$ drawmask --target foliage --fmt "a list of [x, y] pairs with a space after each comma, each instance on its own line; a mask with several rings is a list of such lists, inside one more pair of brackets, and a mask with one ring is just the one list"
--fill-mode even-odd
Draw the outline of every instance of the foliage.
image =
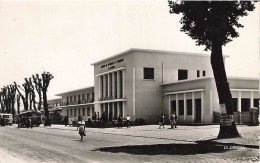
[[249, 11], [253, 11], [255, 7], [251, 1], [182, 1], [179, 3], [173, 0], [167, 0], [170, 8], [170, 13], [174, 14], [178, 14], [182, 13], [183, 16], [180, 21], [182, 25], [181, 30], [182, 31], [189, 35], [192, 39], [196, 40], [196, 45], [204, 45], [206, 46], [205, 50], [208, 50], [212, 48], [212, 38], [217, 34], [220, 38], [222, 45], [225, 45], [233, 39], [239, 36], [239, 33], [235, 30], [244, 26], [238, 22], [239, 17], [247, 16]]

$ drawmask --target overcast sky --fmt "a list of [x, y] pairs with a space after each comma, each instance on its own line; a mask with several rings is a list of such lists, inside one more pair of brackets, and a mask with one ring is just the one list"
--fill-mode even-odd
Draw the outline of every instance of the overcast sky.
[[[22, 84], [25, 77], [29, 77], [33, 74], [49, 71], [54, 75], [54, 79], [50, 83], [48, 94], [49, 99], [58, 98], [53, 95], [67, 91], [92, 86], [94, 82], [94, 73], [93, 68], [90, 64], [102, 59], [126, 50], [132, 48], [139, 48], [165, 50], [187, 52], [210, 53], [205, 51], [203, 46], [199, 47], [195, 46], [195, 41], [190, 38], [184, 33], [180, 31], [180, 16], [169, 14], [169, 10], [167, 1], [147, 1], [98, 1], [94, 2], [88, 1], [75, 2], [71, 1], [64, 2], [60, 1], [54, 2], [49, 1], [27, 2], [23, 1], [17, 2], [0, 2], [0, 88], [6, 85], [11, 84], [15, 81], [19, 84]], [[260, 68], [259, 63], [259, 4], [255, 11], [250, 13], [248, 17], [241, 18], [240, 21], [245, 27], [239, 30], [240, 36], [223, 48], [223, 53], [230, 56], [226, 61], [226, 68], [228, 76], [254, 77], [258, 77]]]

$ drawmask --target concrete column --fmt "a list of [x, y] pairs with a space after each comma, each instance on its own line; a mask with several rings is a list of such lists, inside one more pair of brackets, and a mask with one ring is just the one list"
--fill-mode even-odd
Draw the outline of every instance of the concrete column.
[[[120, 108], [119, 102], [117, 102], [117, 118], [120, 114], [120, 111], [119, 106]], [[122, 116], [122, 115], [121, 114], [121, 116]]]
[[115, 117], [114, 118], [115, 110], [114, 103], [112, 103], [112, 121], [113, 121]]
[[168, 103], [169, 101], [169, 105], [168, 114], [170, 120], [171, 112], [171, 95], [167, 95], [169, 96], [169, 100]]
[[123, 102], [122, 103], [122, 108], [123, 106], [122, 111], [122, 117], [125, 117], [125, 104], [127, 103]]
[[238, 91], [238, 111], [241, 112], [241, 91]]
[[115, 81], [115, 74], [116, 73], [112, 72], [112, 95], [115, 100], [115, 86], [116, 88]]
[[125, 70], [122, 70], [122, 97], [125, 98], [125, 78], [124, 80], [125, 76]]
[[135, 92], [135, 67], [133, 67], [133, 119], [134, 121], [136, 117], [135, 116], [135, 101], [136, 103], [135, 97], [136, 93]]
[[179, 118], [179, 111], [178, 98], [178, 94], [176, 94], [176, 114]]
[[110, 91], [111, 90], [110, 83], [110, 74], [107, 75], [108, 79], [107, 77], [108, 81], [108, 85], [107, 83], [108, 89], [108, 94], [107, 92], [108, 96], [111, 96]]
[[92, 107], [88, 108], [90, 109], [89, 114], [92, 120]]
[[187, 111], [187, 104], [186, 97], [186, 93], [184, 93], [184, 101], [183, 99], [184, 103], [184, 123], [186, 121]]
[[204, 93], [205, 92], [201, 91], [201, 122], [203, 122], [204, 118]]
[[106, 86], [105, 88], [106, 79], [105, 81], [106, 77], [105, 75], [102, 76], [103, 80], [103, 86], [102, 90], [103, 90], [102, 97], [103, 99], [106, 95]]
[[192, 92], [192, 122], [196, 121], [195, 120], [195, 114], [196, 116], [195, 109], [195, 99], [194, 92]]
[[255, 92], [251, 91], [250, 104], [250, 108], [254, 107], [254, 93]]
[[[99, 97], [97, 98], [102, 98], [102, 90], [103, 92], [102, 87], [102, 76], [99, 76]], [[86, 101], [87, 99], [87, 92], [86, 94]]]
[[110, 107], [109, 103], [107, 103], [108, 107], [107, 118], [108, 122], [109, 121], [109, 117]]
[[121, 98], [120, 97], [120, 73], [121, 72], [117, 71], [117, 99]]

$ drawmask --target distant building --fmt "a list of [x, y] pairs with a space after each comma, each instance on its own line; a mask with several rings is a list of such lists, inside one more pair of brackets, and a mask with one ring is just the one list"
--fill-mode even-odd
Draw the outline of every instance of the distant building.
[[[138, 118], [143, 118], [146, 122], [151, 123], [158, 121], [160, 113], [164, 113], [167, 118], [174, 110], [179, 117], [178, 122], [183, 123], [212, 123], [214, 120], [213, 112], [219, 112], [218, 97], [212, 70], [210, 63], [210, 56], [205, 54], [164, 51], [157, 50], [135, 49], [131, 49], [126, 51], [97, 62], [93, 63], [94, 69], [94, 87], [87, 88], [58, 94], [58, 96], [62, 96], [62, 114], [75, 117], [81, 115], [86, 118], [86, 115], [96, 112], [100, 113], [105, 112], [111, 122], [121, 114], [124, 118], [128, 113], [133, 121]], [[248, 78], [228, 77], [233, 98], [234, 110], [242, 112], [249, 110], [250, 107], [259, 106], [259, 79], [255, 78]], [[91, 99], [91, 102], [81, 102], [84, 93], [84, 99]]]
[[62, 93], [56, 95], [62, 97], [61, 101], [62, 103], [61, 109], [62, 107], [62, 114], [63, 118], [66, 116], [73, 118], [74, 120], [78, 120], [78, 116], [82, 116], [82, 118], [86, 120], [88, 115], [93, 116], [94, 112], [94, 87], [86, 87], [88, 88], [84, 88], [66, 92]]

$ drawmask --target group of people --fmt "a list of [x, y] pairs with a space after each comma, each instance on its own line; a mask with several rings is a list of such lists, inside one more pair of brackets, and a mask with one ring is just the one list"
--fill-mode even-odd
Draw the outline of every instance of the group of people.
[[[173, 112], [170, 116], [170, 120], [169, 118], [170, 121], [171, 129], [177, 128], [177, 116], [175, 112]], [[163, 114], [161, 114], [159, 122], [159, 128], [161, 128], [161, 125], [164, 129], [165, 127], [164, 126], [165, 122], [165, 118]]]
[[[118, 130], [120, 128], [122, 128], [123, 124], [123, 119], [121, 115], [119, 115], [117, 119]], [[127, 113], [126, 120], [126, 127], [129, 128], [130, 128], [130, 117]]]

